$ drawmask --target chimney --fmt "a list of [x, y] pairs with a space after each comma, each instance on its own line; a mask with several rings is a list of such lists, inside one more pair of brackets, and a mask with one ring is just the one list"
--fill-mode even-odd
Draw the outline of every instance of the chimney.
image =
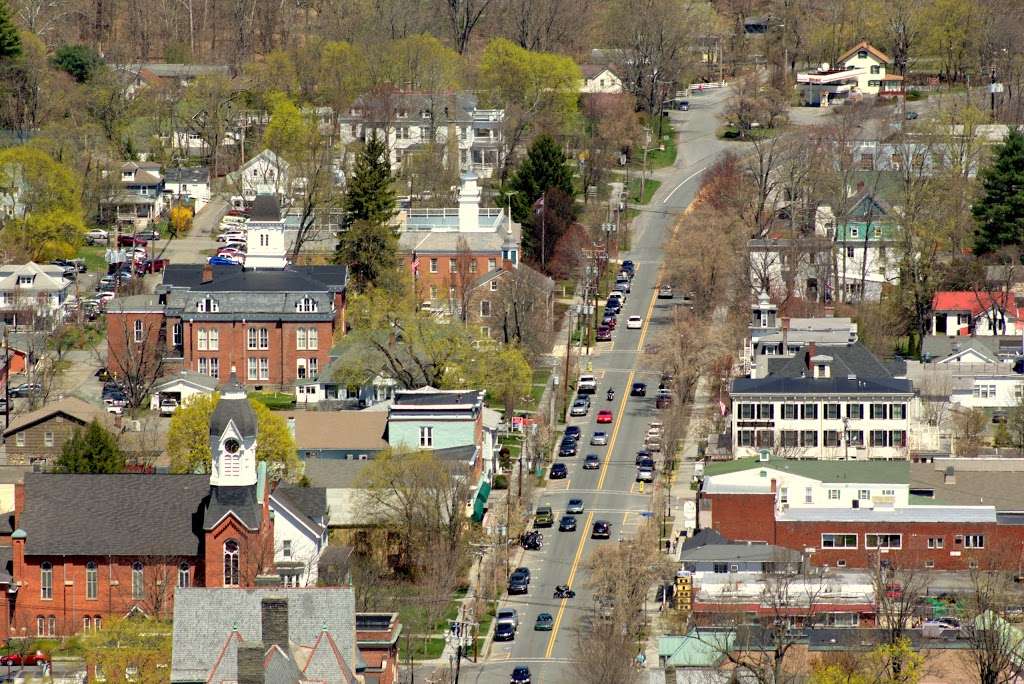
[[781, 321], [782, 337], [782, 346], [783, 344], [782, 354], [786, 355], [788, 351], [788, 334], [790, 326], [790, 317], [782, 317]]
[[773, 478], [770, 482], [770, 490], [772, 494], [775, 494], [777, 490], [777, 480]]
[[262, 644], [250, 642], [243, 642], [237, 648], [237, 684], [264, 684], [265, 678], [264, 666], [265, 650]]
[[953, 466], [946, 466], [944, 473], [943, 482], [947, 485], [952, 485], [956, 484], [955, 470]]
[[462, 174], [460, 181], [460, 188], [458, 200], [459, 221], [458, 228], [459, 232], [480, 232], [480, 216], [481, 190], [477, 182], [477, 176], [471, 169]]
[[267, 596], [262, 599], [261, 604], [262, 635], [264, 648], [269, 649], [269, 647], [276, 644], [286, 653], [288, 652], [289, 639], [288, 616], [288, 599], [283, 596]]
[[805, 353], [805, 365], [809, 370], [811, 366], [811, 359], [815, 357], [817, 351], [815, 342], [812, 341], [808, 343], [806, 352]]
[[213, 282], [213, 270], [211, 264], [205, 264], [202, 269], [201, 284], [208, 284]]

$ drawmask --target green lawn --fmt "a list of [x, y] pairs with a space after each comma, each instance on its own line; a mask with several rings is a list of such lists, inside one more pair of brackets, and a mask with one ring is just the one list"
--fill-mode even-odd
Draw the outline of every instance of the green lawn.
[[[652, 147], [656, 148], [648, 152], [647, 161], [647, 165], [648, 169], [656, 169], [670, 166], [675, 163], [677, 155], [677, 149], [674, 128], [667, 118], [662, 122], [662, 129], [661, 144], [664, 145], [664, 150], [658, 149], [652, 142]], [[656, 123], [652, 128], [656, 134]]]
[[293, 408], [295, 404], [295, 398], [292, 394], [280, 392], [250, 392], [248, 397], [262, 403], [272, 410], [288, 410]]
[[638, 176], [630, 179], [628, 190], [628, 196], [629, 202], [637, 204], [648, 204], [651, 200], [654, 194], [661, 185], [660, 181], [649, 178], [644, 182], [644, 190], [642, 198], [640, 193], [641, 187], [641, 180]]
[[775, 128], [754, 128], [747, 131], [745, 138], [740, 138], [738, 129], [730, 124], [719, 128], [717, 132], [717, 138], [725, 140], [754, 140], [771, 138], [775, 136], [777, 132]]
[[440, 637], [431, 637], [425, 641], [414, 635], [409, 640], [408, 649], [404, 639], [400, 640], [399, 647], [399, 654], [400, 662], [404, 662], [408, 657], [408, 650], [412, 651], [413, 660], [433, 660], [439, 658], [443, 653], [445, 646], [444, 638]]
[[104, 256], [106, 247], [99, 245], [83, 245], [78, 251], [76, 256], [85, 261], [87, 267], [90, 272], [98, 272], [104, 274], [107, 272], [107, 264]]

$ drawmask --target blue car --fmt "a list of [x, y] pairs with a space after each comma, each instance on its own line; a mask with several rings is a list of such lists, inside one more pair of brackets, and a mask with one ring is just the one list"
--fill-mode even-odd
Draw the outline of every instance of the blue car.
[[213, 256], [209, 258], [208, 263], [211, 265], [238, 265], [241, 263], [238, 261], [227, 257], [219, 256]]

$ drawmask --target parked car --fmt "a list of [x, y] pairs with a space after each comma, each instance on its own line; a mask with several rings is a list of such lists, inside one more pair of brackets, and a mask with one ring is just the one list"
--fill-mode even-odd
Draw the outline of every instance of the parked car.
[[173, 398], [165, 398], [160, 401], [159, 408], [160, 415], [165, 416], [172, 416], [177, 409], [179, 405], [178, 401]]
[[594, 539], [610, 539], [610, 530], [611, 526], [609, 522], [601, 520], [598, 520], [593, 523], [591, 538]]
[[161, 258], [163, 259], [147, 259], [138, 264], [140, 271], [147, 274], [163, 272], [170, 263], [169, 259]]
[[600, 446], [607, 446], [609, 438], [608, 433], [601, 431], [595, 431], [592, 435], [590, 442], [591, 445]]
[[654, 479], [654, 474], [652, 469], [641, 466], [637, 468], [636, 477], [636, 481], [639, 482], [651, 483]]
[[239, 232], [226, 232], [220, 234], [216, 237], [216, 241], [221, 242], [225, 242], [244, 241], [246, 238], [246, 234]]
[[662, 285], [659, 289], [657, 296], [658, 299], [673, 299], [673, 291], [671, 285]]
[[580, 440], [582, 432], [580, 427], [575, 425], [566, 427], [564, 433], [564, 438], [570, 438], [577, 442]]
[[41, 395], [43, 391], [43, 389], [41, 385], [37, 383], [23, 383], [14, 387], [9, 390], [9, 396], [13, 398], [28, 398], [26, 397]]
[[553, 523], [553, 514], [552, 509], [549, 505], [538, 506], [535, 512], [534, 523], [534, 528], [547, 527], [551, 527]]
[[597, 381], [595, 376], [591, 374], [580, 374], [577, 384], [577, 394], [592, 394], [596, 393], [597, 387]]
[[606, 314], [602, 319], [601, 325], [607, 326], [612, 330], [616, 329], [617, 323], [617, 316], [612, 314]]
[[599, 342], [612, 341], [612, 331], [610, 327], [603, 325], [599, 325], [596, 331], [595, 340]]
[[549, 479], [553, 480], [558, 479], [565, 479], [568, 474], [567, 467], [562, 463], [554, 463], [551, 467]]
[[516, 610], [512, 608], [505, 608], [498, 611], [496, 615], [496, 624], [508, 624], [512, 625], [513, 629], [518, 629], [519, 623], [518, 615]]
[[227, 266], [230, 265], [240, 265], [242, 261], [231, 258], [223, 256], [213, 256], [208, 259], [208, 263], [211, 265]]
[[671, 391], [667, 390], [660, 390], [656, 399], [656, 408], [659, 409], [669, 408], [672, 403]]
[[635, 270], [636, 272], [635, 263], [631, 260], [624, 260], [621, 265], [621, 269], [629, 273], [631, 277], [635, 276]]
[[7, 666], [35, 666], [44, 663], [50, 663], [50, 657], [45, 653], [38, 650], [34, 653], [22, 655], [17, 653], [0, 656], [0, 665]]
[[108, 231], [100, 229], [94, 229], [87, 232], [84, 237], [86, 244], [92, 245], [101, 242], [105, 242], [109, 239], [109, 235]]
[[623, 286], [623, 291], [627, 293], [627, 294], [631, 292], [630, 280], [627, 275], [626, 277], [621, 276], [616, 279], [615, 287]]
[[570, 409], [570, 416], [586, 416], [590, 408], [590, 402], [582, 398], [576, 398], [574, 401]]
[[159, 231], [150, 229], [148, 230], [138, 231], [135, 235], [140, 238], [151, 241], [156, 241], [160, 239], [161, 235]]
[[528, 591], [529, 580], [528, 576], [518, 571], [515, 571], [510, 575], [508, 583], [508, 592], [510, 595], [519, 594], [526, 594]]
[[123, 234], [118, 237], [117, 244], [120, 247], [140, 246], [144, 247], [149, 243], [146, 239], [130, 234]]
[[[511, 624], [505, 623], [498, 623], [495, 628], [494, 641], [514, 641], [516, 629]], [[509, 587], [509, 594], [514, 593], [511, 581]]]
[[635, 459], [635, 465], [639, 466], [642, 463], [652, 458], [651, 456], [651, 452], [645, 449], [637, 452]]

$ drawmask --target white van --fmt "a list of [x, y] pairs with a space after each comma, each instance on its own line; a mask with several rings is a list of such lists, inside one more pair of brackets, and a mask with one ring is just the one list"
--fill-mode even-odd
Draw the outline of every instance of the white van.
[[594, 375], [590, 374], [580, 374], [577, 384], [577, 394], [594, 394], [597, 390], [597, 381]]

